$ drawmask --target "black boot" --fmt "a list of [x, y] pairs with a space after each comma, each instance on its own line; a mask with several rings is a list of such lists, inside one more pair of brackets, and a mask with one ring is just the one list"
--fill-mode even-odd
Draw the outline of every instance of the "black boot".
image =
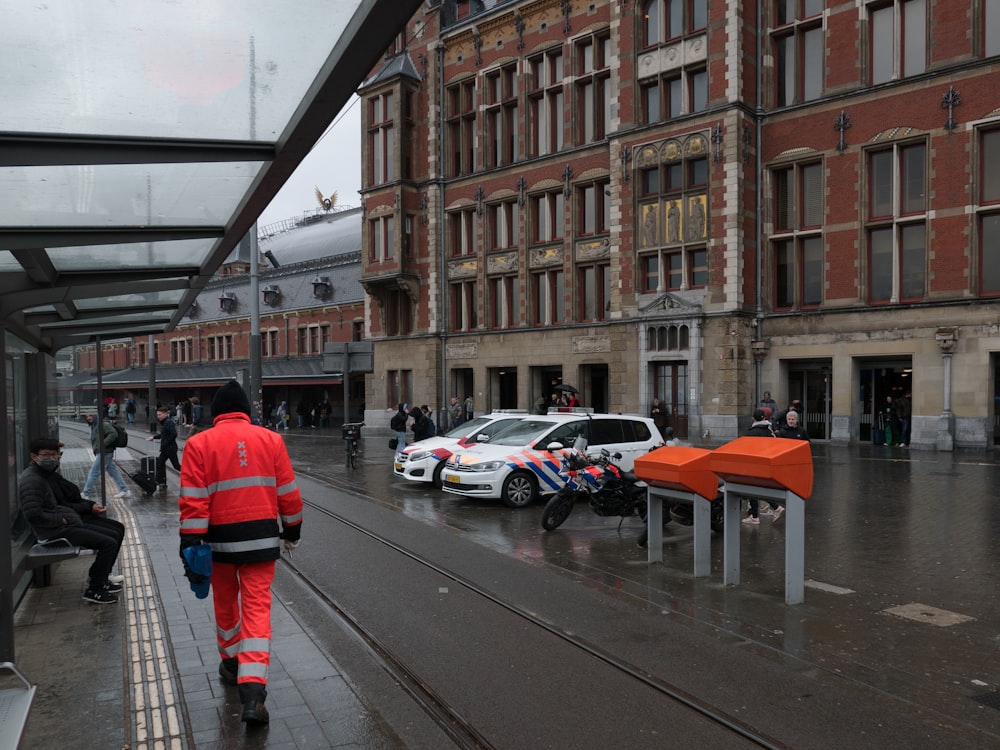
[[222, 659], [219, 666], [219, 674], [224, 683], [229, 685], [236, 686], [238, 673], [238, 659], [234, 657]]
[[264, 704], [267, 694], [265, 686], [260, 683], [241, 683], [239, 687], [240, 700], [243, 706], [241, 720], [249, 725], [262, 725], [269, 723], [269, 714]]

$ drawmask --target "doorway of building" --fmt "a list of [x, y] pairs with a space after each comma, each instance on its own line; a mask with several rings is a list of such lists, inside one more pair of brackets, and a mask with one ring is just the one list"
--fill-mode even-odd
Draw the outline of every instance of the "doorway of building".
[[[803, 425], [812, 440], [829, 440], [831, 433], [832, 407], [832, 394], [831, 365], [830, 359], [804, 362], [800, 361], [789, 364], [788, 377], [789, 402], [796, 399], [800, 400], [804, 408]], [[779, 409], [783, 410], [789, 404], [779, 404]]]
[[[563, 382], [561, 366], [540, 366], [532, 368], [532, 375], [534, 387], [537, 389], [537, 393], [533, 395], [535, 400], [542, 397], [547, 405], [551, 405], [551, 397], [553, 393], [559, 394], [554, 388]], [[533, 401], [529, 408], [532, 411], [535, 402]]]
[[592, 407], [595, 413], [607, 413], [609, 400], [609, 371], [607, 365], [587, 365], [582, 368], [584, 381], [580, 384], [575, 384], [581, 391], [581, 401], [584, 406]]
[[[673, 428], [675, 438], [686, 440], [688, 436], [689, 403], [688, 398], [688, 361], [669, 362], [651, 364], [652, 395], [668, 408], [667, 426]], [[648, 416], [648, 405], [643, 412]]]
[[473, 370], [470, 368], [452, 368], [452, 381], [453, 385], [452, 390], [453, 395], [457, 397], [460, 402], [464, 402], [467, 397], [472, 396], [475, 400]]
[[1000, 446], [1000, 355], [996, 354], [991, 355], [992, 362], [993, 392], [992, 417], [993, 431], [993, 438], [992, 442], [994, 446]]
[[863, 361], [860, 365], [858, 407], [860, 416], [859, 423], [859, 440], [866, 442], [872, 441], [872, 429], [879, 413], [885, 409], [886, 397], [891, 396], [894, 401], [911, 390], [912, 378], [912, 362], [910, 358], [895, 360]]
[[507, 409], [513, 409], [518, 408], [517, 373], [517, 367], [501, 367], [499, 368], [490, 368], [489, 372], [490, 390], [490, 395], [487, 401], [487, 411], [494, 408]]

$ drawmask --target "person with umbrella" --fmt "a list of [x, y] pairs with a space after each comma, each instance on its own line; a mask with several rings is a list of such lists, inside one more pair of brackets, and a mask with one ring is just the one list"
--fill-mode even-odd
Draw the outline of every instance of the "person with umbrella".
[[556, 386], [556, 390], [562, 391], [566, 399], [565, 404], [569, 407], [578, 407], [581, 405], [578, 396], [578, 392], [576, 388], [567, 384], [560, 384]]

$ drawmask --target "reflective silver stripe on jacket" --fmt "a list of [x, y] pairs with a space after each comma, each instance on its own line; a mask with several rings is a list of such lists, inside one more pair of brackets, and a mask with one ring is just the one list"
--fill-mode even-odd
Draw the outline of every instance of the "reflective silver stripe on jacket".
[[209, 518], [193, 518], [184, 520], [181, 523], [181, 529], [207, 531], [209, 526]]
[[203, 499], [208, 497], [209, 495], [207, 488], [188, 486], [182, 486], [180, 490], [179, 496], [183, 498], [184, 497], [196, 498]]
[[283, 495], [288, 494], [297, 489], [297, 484], [295, 480], [291, 482], [277, 488], [278, 495]]
[[209, 493], [213, 494], [217, 492], [238, 489], [242, 489], [252, 487], [276, 487], [276, 478], [273, 476], [249, 476], [240, 478], [223, 480], [209, 485], [207, 489]]
[[302, 520], [302, 514], [300, 511], [299, 513], [288, 515], [281, 515], [281, 520], [283, 525], [289, 525], [294, 524]]
[[233, 542], [224, 542], [212, 541], [212, 548], [214, 553], [242, 553], [260, 550], [278, 548], [281, 540], [277, 537], [264, 538]]

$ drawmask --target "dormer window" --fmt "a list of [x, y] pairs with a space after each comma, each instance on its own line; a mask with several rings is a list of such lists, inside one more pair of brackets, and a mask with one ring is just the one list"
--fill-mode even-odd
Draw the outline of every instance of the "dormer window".
[[263, 301], [266, 306], [275, 306], [279, 303], [281, 295], [280, 289], [274, 285], [267, 285], [262, 289]]
[[228, 313], [233, 312], [237, 306], [237, 302], [236, 295], [231, 292], [223, 292], [219, 298], [219, 307], [221, 311]]
[[329, 277], [325, 276], [317, 276], [312, 281], [314, 298], [325, 299], [331, 295], [332, 291], [332, 285]]

